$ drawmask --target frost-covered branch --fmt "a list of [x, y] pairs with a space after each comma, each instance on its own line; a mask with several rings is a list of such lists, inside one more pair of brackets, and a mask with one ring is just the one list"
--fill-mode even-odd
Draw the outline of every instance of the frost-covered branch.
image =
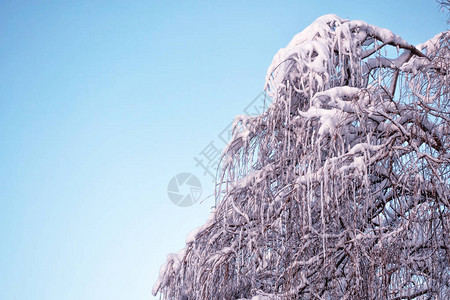
[[[319, 18], [276, 54], [266, 76], [266, 93], [274, 100], [266, 112], [256, 117], [238, 116], [234, 123], [233, 137], [223, 152], [221, 171], [217, 179], [216, 206], [208, 222], [188, 236], [185, 247], [179, 254], [170, 254], [153, 289], [154, 294], [160, 293], [165, 299], [308, 299], [423, 299], [450, 299], [449, 229], [450, 159], [449, 71], [450, 67], [449, 32], [444, 32], [415, 47], [388, 30], [359, 21], [344, 20], [334, 15], [327, 15]], [[385, 57], [385, 47], [396, 48], [397, 57]]]

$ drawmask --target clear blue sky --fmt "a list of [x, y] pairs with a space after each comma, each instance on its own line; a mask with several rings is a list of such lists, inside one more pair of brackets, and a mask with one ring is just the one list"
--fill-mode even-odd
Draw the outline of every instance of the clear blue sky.
[[193, 160], [262, 89], [266, 70], [277, 50], [287, 44], [292, 37], [322, 14], [333, 13], [352, 19], [359, 19], [390, 29], [415, 45], [447, 29], [445, 16], [433, 0], [373, 1], [253, 1], [185, 1], [36, 1], [2, 0], [0, 7], [0, 299], [151, 299], [150, 291], [168, 252], [176, 252], [183, 247], [186, 234], [206, 221], [213, 202], [211, 198], [187, 208], [180, 208], [170, 202], [166, 192], [169, 180], [179, 172], [190, 172], [198, 176], [204, 187], [202, 199], [212, 192], [212, 184]]

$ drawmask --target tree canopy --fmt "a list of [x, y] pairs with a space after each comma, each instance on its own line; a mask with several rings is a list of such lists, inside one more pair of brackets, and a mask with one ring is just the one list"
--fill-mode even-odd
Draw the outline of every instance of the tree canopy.
[[216, 206], [206, 224], [188, 235], [185, 248], [177, 254], [169, 254], [152, 291], [166, 299], [419, 299], [450, 299], [449, 205], [450, 142], [449, 87], [449, 32], [443, 32], [415, 47], [391, 31], [360, 21], [345, 20], [333, 14], [321, 17], [293, 38], [290, 43], [276, 54], [267, 72], [265, 90], [272, 103], [264, 113], [256, 117], [239, 116], [235, 119], [232, 139], [224, 150], [216, 190]]

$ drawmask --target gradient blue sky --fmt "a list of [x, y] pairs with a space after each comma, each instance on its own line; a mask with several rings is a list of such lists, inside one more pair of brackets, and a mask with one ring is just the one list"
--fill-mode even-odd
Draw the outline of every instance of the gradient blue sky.
[[201, 180], [204, 189], [202, 199], [212, 192], [212, 184], [193, 160], [262, 89], [266, 70], [277, 50], [287, 44], [292, 36], [323, 14], [332, 13], [351, 19], [359, 19], [390, 29], [415, 45], [447, 29], [445, 16], [433, 0], [373, 1], [212, 1], [3, 1], [0, 6], [0, 299], [151, 299], [150, 291], [168, 252], [176, 252], [183, 247], [186, 234], [206, 221], [213, 202], [211, 198], [187, 208], [179, 208], [169, 201], [166, 191], [169, 180], [179, 172], [192, 172]]

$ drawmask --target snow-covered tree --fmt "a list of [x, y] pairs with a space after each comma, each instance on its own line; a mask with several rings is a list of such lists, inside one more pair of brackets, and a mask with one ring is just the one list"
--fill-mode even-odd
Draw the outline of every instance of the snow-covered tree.
[[450, 299], [450, 206], [449, 71], [450, 67], [449, 32], [444, 32], [421, 44], [413, 46], [391, 31], [359, 21], [344, 20], [335, 15], [327, 15], [320, 18], [293, 38], [287, 46], [276, 54], [268, 70], [265, 89], [273, 101], [265, 113], [257, 117], [239, 116], [235, 119], [233, 138], [223, 152], [221, 167], [217, 180], [216, 206], [206, 224], [188, 235], [185, 248], [177, 254], [170, 254], [153, 289], [155, 295], [159, 293], [166, 299], [437, 299]]

